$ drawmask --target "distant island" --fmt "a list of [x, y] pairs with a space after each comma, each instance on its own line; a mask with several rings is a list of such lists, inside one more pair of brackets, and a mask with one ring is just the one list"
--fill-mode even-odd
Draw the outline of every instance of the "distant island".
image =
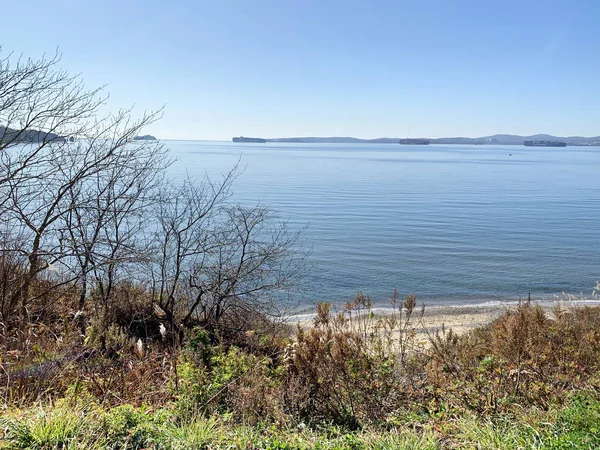
[[265, 139], [261, 138], [244, 138], [246, 137], [233, 138], [233, 142], [240, 142], [263, 143], [269, 142], [290, 143], [342, 143], [347, 144], [356, 143], [399, 144], [426, 145], [425, 142], [432, 144], [489, 145], [524, 145], [525, 141], [540, 142], [559, 142], [569, 146], [600, 146], [600, 136], [592, 137], [583, 137], [577, 136], [565, 137], [561, 137], [544, 134], [540, 134], [529, 136], [525, 136], [505, 134], [496, 134], [496, 135], [473, 138], [465, 137], [428, 138], [391, 138], [385, 137], [373, 139], [363, 139], [351, 137], [308, 137], [274, 138]]
[[241, 137], [236, 137], [232, 138], [233, 143], [234, 142], [241, 143], [266, 143], [267, 141], [266, 139], [260, 138], [255, 138], [247, 137], [239, 136]]
[[143, 135], [141, 136], [137, 136], [133, 137], [133, 140], [148, 140], [152, 141], [157, 140], [157, 138], [151, 135]]

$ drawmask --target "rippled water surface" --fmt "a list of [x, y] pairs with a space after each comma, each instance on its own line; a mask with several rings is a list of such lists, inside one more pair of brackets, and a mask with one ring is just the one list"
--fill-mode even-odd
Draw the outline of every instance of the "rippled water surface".
[[341, 301], [351, 298], [359, 288], [379, 302], [386, 300], [395, 287], [401, 293], [413, 293], [430, 304], [458, 304], [528, 296], [549, 298], [562, 292], [589, 295], [600, 278], [600, 149], [584, 147], [550, 148], [528, 148], [517, 146], [404, 146], [389, 144], [240, 144], [225, 142], [186, 141], [166, 141], [167, 145], [178, 160], [170, 169], [172, 176], [200, 176], [205, 172], [214, 177], [228, 171], [239, 159], [244, 171], [235, 184], [234, 197], [242, 203], [253, 204], [259, 201], [270, 206], [297, 228], [307, 225], [306, 240], [313, 249], [309, 260], [317, 265], [312, 274], [314, 292], [307, 300]]

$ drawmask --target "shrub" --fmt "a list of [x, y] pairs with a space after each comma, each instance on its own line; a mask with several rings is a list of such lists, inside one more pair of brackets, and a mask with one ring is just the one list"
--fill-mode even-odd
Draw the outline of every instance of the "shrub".
[[248, 424], [266, 420], [281, 420], [280, 370], [271, 357], [262, 355], [258, 352], [248, 353], [234, 346], [228, 347], [211, 345], [208, 334], [200, 329], [189, 335], [187, 346], [178, 365], [176, 382], [171, 384], [177, 395], [177, 408], [179, 416], [189, 420], [200, 414], [205, 416], [216, 413], [233, 413], [236, 418]]
[[530, 405], [547, 408], [554, 403], [562, 403], [569, 392], [584, 388], [592, 381], [600, 369], [600, 308], [584, 308], [568, 311], [558, 308], [554, 312], [554, 318], [549, 318], [541, 307], [525, 303], [505, 314], [491, 324], [459, 337], [449, 332], [438, 333], [432, 340], [432, 359], [428, 365], [428, 377], [440, 396], [452, 399], [456, 405], [483, 414], [505, 411], [515, 404]]
[[359, 293], [353, 302], [347, 304], [344, 312], [332, 318], [328, 304], [319, 305], [315, 322], [316, 327], [309, 330], [298, 328], [295, 343], [290, 347], [287, 357], [285, 398], [284, 402], [287, 412], [306, 422], [329, 421], [355, 428], [364, 423], [382, 421], [393, 411], [409, 402], [415, 392], [415, 385], [417, 381], [407, 369], [410, 365], [408, 347], [415, 335], [410, 322], [412, 313], [416, 303], [414, 297], [410, 297], [395, 310], [397, 314], [390, 317], [376, 318], [372, 311], [370, 299]]

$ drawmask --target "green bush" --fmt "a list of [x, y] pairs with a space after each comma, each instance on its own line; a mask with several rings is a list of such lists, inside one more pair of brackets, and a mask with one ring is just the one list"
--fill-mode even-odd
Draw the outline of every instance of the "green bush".
[[258, 354], [251, 354], [233, 346], [226, 349], [221, 346], [211, 346], [200, 334], [199, 338], [191, 340], [183, 353], [177, 368], [177, 382], [170, 383], [177, 397], [176, 408], [178, 416], [185, 420], [192, 420], [198, 416], [206, 417], [212, 414], [234, 414], [237, 419], [253, 423], [280, 418], [282, 414], [280, 388], [281, 367], [274, 365], [271, 358]]
[[136, 408], [131, 405], [123, 405], [108, 410], [103, 416], [101, 422], [101, 433], [108, 443], [106, 447], [110, 449], [130, 450], [146, 448], [156, 443], [159, 433], [158, 428], [167, 421], [168, 414], [162, 411], [152, 414], [150, 410], [144, 407], [140, 408]]
[[533, 406], [546, 409], [563, 403], [570, 392], [584, 389], [594, 383], [600, 370], [600, 308], [576, 308], [571, 311], [556, 309], [552, 318], [540, 307], [525, 303], [505, 314], [494, 322], [462, 336], [457, 336], [450, 333], [438, 333], [432, 340], [431, 358], [427, 365], [427, 380], [433, 387], [438, 399], [453, 402], [456, 407], [475, 412], [483, 416], [508, 412], [515, 408]]
[[576, 448], [600, 448], [600, 402], [590, 393], [582, 392], [573, 396], [568, 406], [560, 412], [556, 427], [556, 431], [549, 441], [549, 448], [557, 449]]

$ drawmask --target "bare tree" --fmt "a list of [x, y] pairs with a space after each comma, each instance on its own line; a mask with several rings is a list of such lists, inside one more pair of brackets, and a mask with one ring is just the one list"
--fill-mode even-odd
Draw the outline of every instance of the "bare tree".
[[285, 222], [278, 221], [267, 208], [260, 206], [248, 208], [227, 203], [227, 194], [234, 175], [232, 171], [220, 184], [213, 184], [206, 180], [199, 184], [187, 181], [159, 203], [157, 218], [160, 225], [156, 237], [160, 251], [154, 267], [157, 303], [165, 313], [175, 331], [181, 326], [202, 325], [213, 337], [243, 329], [250, 319], [276, 315], [278, 303], [296, 289], [304, 272], [305, 259], [297, 244], [301, 233], [292, 233]]
[[[107, 99], [101, 89], [86, 90], [79, 76], [71, 76], [57, 67], [61, 56], [57, 52], [53, 57], [36, 60], [19, 58], [13, 63], [14, 55], [10, 54], [0, 60], [0, 162], [2, 169], [0, 173], [0, 185], [11, 179], [18, 178], [26, 168], [47, 161], [48, 154], [41, 154], [48, 145], [62, 143], [73, 138], [90, 135], [97, 125], [96, 116], [98, 109]], [[12, 153], [5, 152], [12, 147], [17, 147]], [[31, 143], [31, 146], [23, 146], [22, 143]]]
[[84, 310], [89, 291], [90, 280], [94, 282], [105, 315], [107, 314], [115, 285], [125, 274], [130, 278], [138, 277], [142, 270], [140, 266], [151, 259], [148, 243], [148, 225], [151, 220], [152, 209], [158, 199], [157, 192], [164, 178], [164, 170], [169, 161], [162, 147], [151, 143], [143, 142], [138, 145], [128, 147], [122, 152], [118, 152], [112, 164], [84, 182], [70, 188], [66, 211], [62, 218], [63, 228], [59, 228], [60, 240], [64, 248], [68, 249], [67, 254], [72, 255], [68, 269], [77, 280], [79, 288], [78, 314], [82, 335], [85, 329]]
[[[141, 196], [153, 181], [155, 170], [160, 170], [161, 154], [160, 148], [131, 148], [130, 141], [144, 126], [157, 116], [151, 115], [132, 125], [128, 125], [128, 116], [124, 113], [112, 119], [107, 128], [97, 129], [98, 135], [79, 139], [75, 142], [47, 146], [36, 155], [42, 158], [24, 168], [19, 177], [10, 177], [0, 188], [6, 196], [2, 216], [25, 240], [26, 246], [20, 248], [28, 257], [28, 275], [23, 279], [21, 306], [21, 317], [26, 314], [27, 304], [33, 299], [29, 291], [30, 284], [43, 271], [50, 267], [72, 267], [72, 257], [88, 259], [84, 265], [78, 264], [84, 271], [99, 258], [92, 259], [93, 253], [98, 248], [99, 234], [92, 241], [84, 239], [82, 227], [94, 208], [99, 208], [95, 231], [104, 234], [105, 242], [116, 243], [107, 238], [107, 233], [120, 233], [114, 251], [124, 248], [124, 243], [127, 239], [124, 229], [125, 219], [130, 217], [132, 210], [139, 207]], [[76, 232], [82, 240], [74, 241]], [[72, 278], [60, 281], [64, 283], [71, 282]], [[117, 135], [107, 136], [107, 131]], [[76, 224], [80, 226], [78, 230], [72, 227]]]
[[161, 112], [146, 114], [135, 122], [129, 109], [106, 117], [99, 116], [99, 109], [106, 99], [101, 90], [87, 91], [78, 77], [72, 77], [57, 68], [59, 57], [36, 61], [19, 59], [12, 65], [10, 57], [0, 60], [0, 233], [0, 311], [2, 321], [9, 324], [26, 324], [29, 319], [31, 306], [62, 286], [77, 290], [77, 314], [82, 335], [86, 327], [85, 312], [92, 297], [95, 312], [104, 316], [103, 327], [108, 325], [108, 316], [116, 301], [115, 288], [132, 279], [152, 283], [148, 294], [165, 314], [173, 332], [195, 324], [204, 325], [214, 337], [230, 329], [243, 328], [248, 318], [275, 314], [278, 302], [295, 288], [304, 266], [304, 257], [297, 252], [299, 233], [293, 233], [267, 209], [261, 206], [246, 208], [230, 204], [230, 189], [237, 173], [237, 166], [217, 184], [206, 178], [176, 184], [165, 182], [165, 169], [169, 162], [165, 151], [159, 143], [148, 141], [131, 142], [146, 126], [159, 118]]
[[157, 223], [154, 238], [158, 256], [152, 269], [154, 289], [154, 295], [161, 310], [164, 311], [172, 329], [176, 329], [175, 318], [176, 308], [184, 309], [192, 300], [189, 296], [189, 279], [191, 267], [200, 263], [217, 244], [214, 240], [213, 232], [225, 206], [236, 171], [235, 167], [220, 183], [213, 183], [207, 177], [200, 181], [187, 179], [180, 186], [166, 185], [161, 193], [161, 199], [157, 204], [155, 215]]
[[[95, 231], [104, 235], [104, 242], [115, 243], [106, 235], [119, 229], [118, 248], [125, 249], [124, 223], [130, 220], [133, 210], [139, 207], [143, 192], [150, 188], [161, 169], [164, 153], [157, 143], [143, 142], [132, 149], [131, 141], [146, 126], [160, 117], [160, 112], [147, 114], [135, 122], [128, 110], [104, 117], [98, 115], [99, 109], [106, 99], [101, 90], [86, 91], [79, 77], [72, 77], [57, 68], [58, 56], [37, 61], [20, 59], [12, 66], [10, 56], [0, 61], [0, 221], [8, 233], [4, 240], [8, 242], [18, 240], [20, 245], [12, 249], [27, 258], [26, 271], [20, 278], [19, 289], [13, 289], [10, 304], [18, 303], [20, 322], [26, 321], [28, 305], [35, 299], [30, 286], [49, 267], [57, 268], [63, 276], [57, 278], [54, 287], [84, 278], [92, 267], [97, 268], [99, 235], [90, 241], [83, 231], [84, 224], [88, 228], [93, 209], [106, 209], [97, 213]], [[74, 272], [74, 259], [80, 270]]]
[[205, 324], [223, 324], [224, 317], [228, 319], [230, 329], [244, 324], [243, 317], [249, 317], [258, 312], [271, 315], [276, 314], [278, 301], [284, 300], [284, 296], [297, 287], [304, 268], [304, 262], [298, 250], [297, 245], [300, 233], [291, 233], [286, 222], [278, 221], [270, 210], [260, 205], [250, 208], [235, 205], [227, 208], [221, 222], [214, 232], [214, 244], [212, 251], [208, 252], [202, 260], [191, 267], [190, 280], [190, 287], [194, 289], [195, 297], [183, 319], [184, 324], [195, 317]]

